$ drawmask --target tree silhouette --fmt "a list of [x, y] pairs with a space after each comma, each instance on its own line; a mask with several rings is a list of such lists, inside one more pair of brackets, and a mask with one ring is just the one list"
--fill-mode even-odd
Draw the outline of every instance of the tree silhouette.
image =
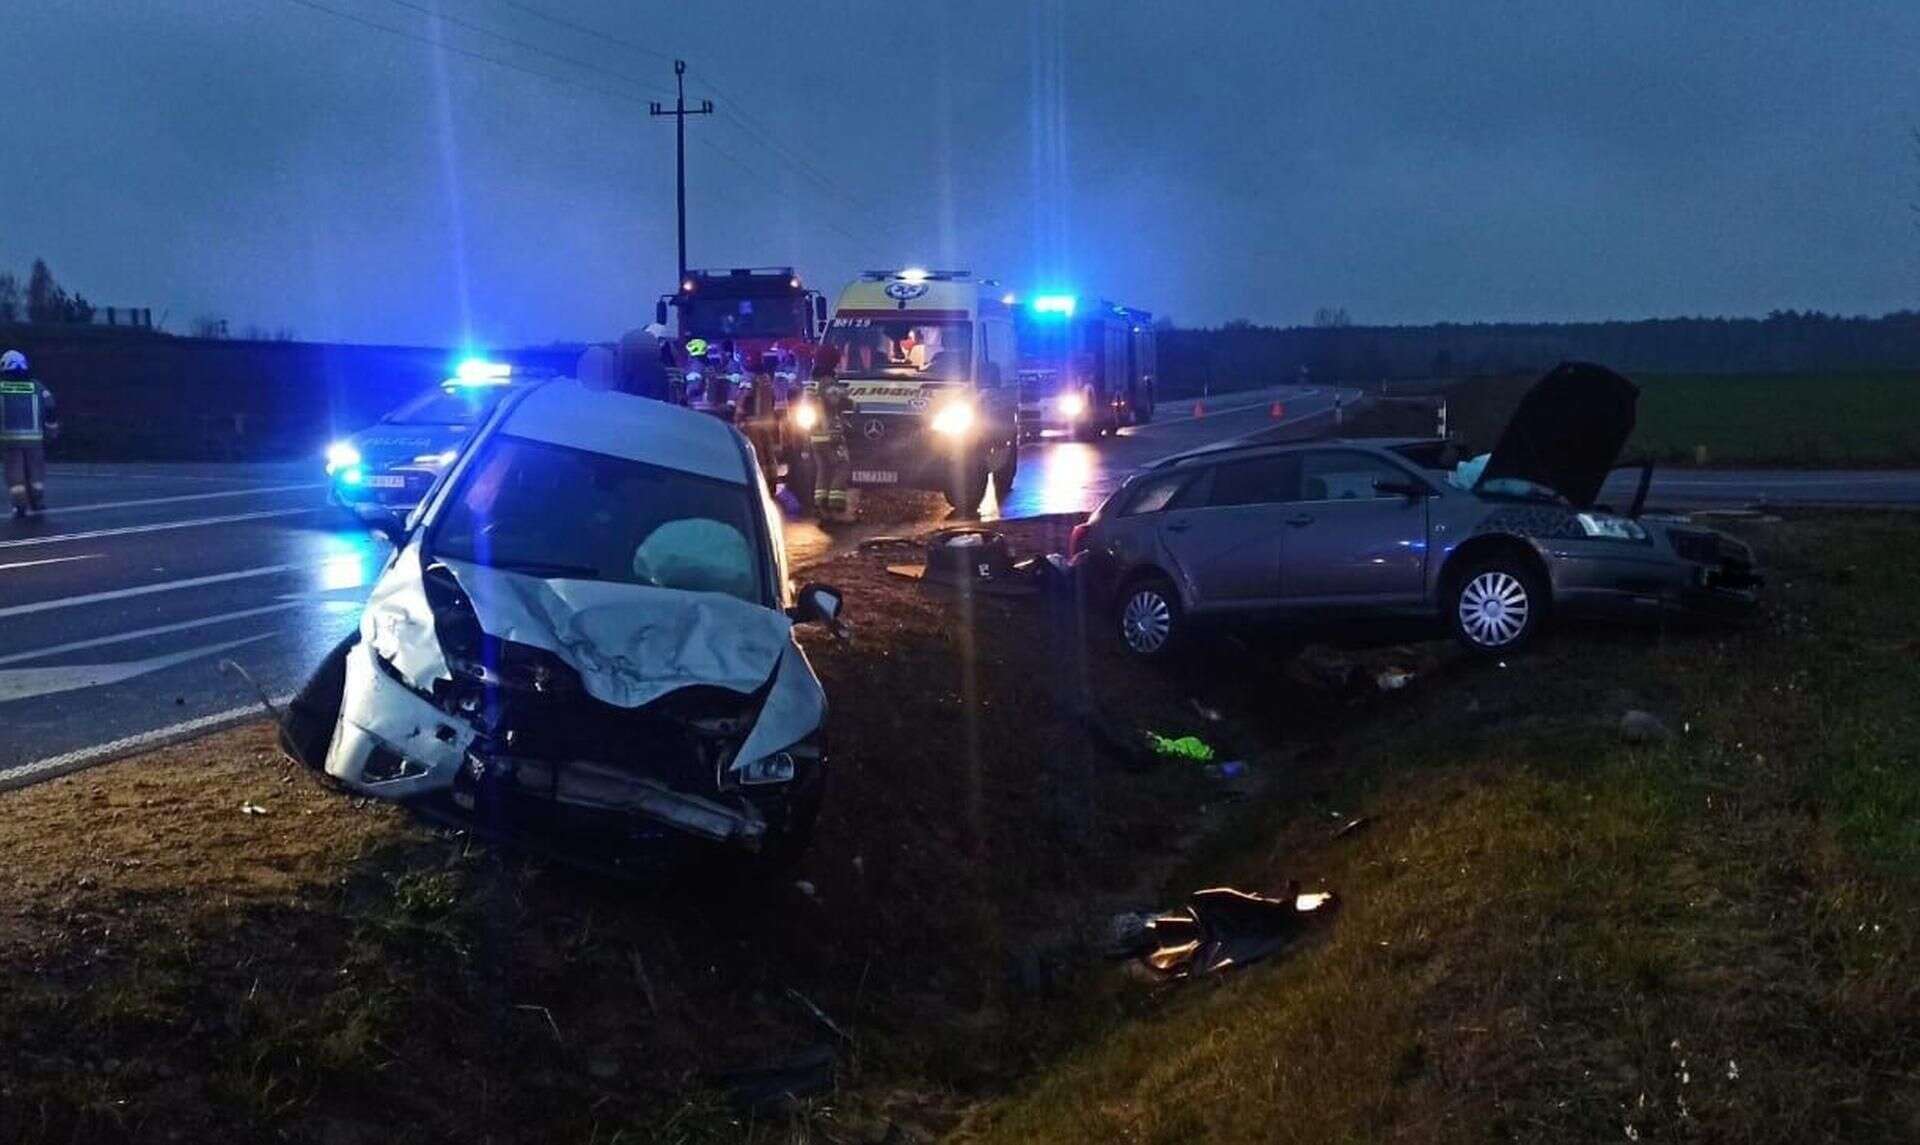
[[26, 294], [26, 314], [28, 322], [38, 324], [64, 321], [68, 316], [69, 301], [64, 291], [60, 288], [44, 259], [36, 259], [31, 267]]

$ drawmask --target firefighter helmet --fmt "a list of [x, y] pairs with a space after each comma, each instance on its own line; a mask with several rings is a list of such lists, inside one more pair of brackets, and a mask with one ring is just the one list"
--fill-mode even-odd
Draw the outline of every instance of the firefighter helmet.
[[23, 374], [29, 371], [29, 361], [24, 354], [16, 350], [9, 350], [0, 356], [0, 373], [14, 373]]

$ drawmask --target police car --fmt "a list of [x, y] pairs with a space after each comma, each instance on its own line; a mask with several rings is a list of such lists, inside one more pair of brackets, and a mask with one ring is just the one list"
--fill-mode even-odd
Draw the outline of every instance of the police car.
[[536, 380], [506, 364], [472, 360], [461, 363], [454, 376], [386, 415], [375, 425], [328, 445], [325, 468], [330, 480], [330, 497], [365, 522], [404, 520], [457, 457], [462, 446], [507, 392]]

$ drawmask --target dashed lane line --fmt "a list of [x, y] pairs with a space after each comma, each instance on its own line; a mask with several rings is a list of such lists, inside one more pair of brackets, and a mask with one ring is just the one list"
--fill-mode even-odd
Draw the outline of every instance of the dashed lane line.
[[79, 505], [75, 506], [55, 505], [49, 507], [48, 513], [58, 515], [191, 502], [205, 500], [319, 490], [327, 487], [325, 483], [310, 483], [277, 485], [194, 494], [188, 494]]
[[0, 607], [0, 619], [181, 589], [275, 575], [310, 567], [300, 563], [286, 563], [158, 583], [104, 591], [4, 607]]
[[156, 532], [308, 514], [324, 510], [325, 506], [309, 506], [300, 508], [268, 510], [166, 522], [161, 522], [80, 532], [23, 538], [0, 541], [0, 549], [5, 549]]

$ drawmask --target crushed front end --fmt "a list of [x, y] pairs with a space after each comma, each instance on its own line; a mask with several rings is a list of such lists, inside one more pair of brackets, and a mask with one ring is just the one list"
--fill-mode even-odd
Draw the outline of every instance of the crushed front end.
[[[338, 718], [322, 765], [328, 774], [359, 793], [406, 801], [494, 836], [536, 836], [603, 860], [625, 845], [676, 834], [752, 851], [807, 833], [819, 802], [826, 764], [823, 697], [796, 644], [768, 649], [766, 638], [781, 630], [766, 624], [743, 653], [706, 613], [688, 621], [682, 594], [635, 588], [627, 622], [639, 635], [631, 648], [610, 644], [603, 605], [595, 624], [604, 646], [582, 640], [580, 630], [535, 624], [537, 609], [506, 614], [498, 600], [477, 607], [461, 577], [487, 585], [488, 571], [436, 563], [415, 575], [409, 551], [376, 589], [359, 640], [346, 648]], [[670, 681], [636, 689], [635, 661], [680, 664]], [[648, 654], [644, 641], [674, 626], [681, 654]], [[711, 684], [686, 667], [718, 648], [725, 650]], [[720, 619], [757, 620], [725, 603], [704, 602]]]

